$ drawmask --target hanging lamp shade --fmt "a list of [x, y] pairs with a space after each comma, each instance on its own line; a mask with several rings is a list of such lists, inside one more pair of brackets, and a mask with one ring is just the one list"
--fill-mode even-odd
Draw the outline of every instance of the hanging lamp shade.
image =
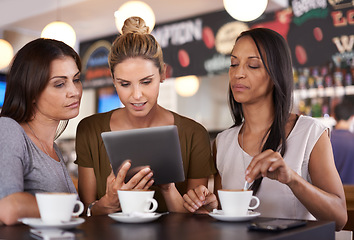
[[114, 13], [116, 26], [119, 32], [122, 33], [122, 28], [126, 19], [130, 17], [137, 16], [143, 19], [148, 27], [150, 32], [152, 31], [155, 25], [155, 15], [153, 11], [149, 5], [143, 2], [139, 1], [129, 1], [125, 3]]
[[234, 18], [239, 21], [247, 22], [250, 21], [257, 19], [258, 17], [262, 15], [266, 8], [268, 3], [268, 0], [223, 0], [224, 7], [227, 12]]
[[76, 34], [73, 28], [68, 24], [64, 22], [60, 21], [54, 21], [45, 26], [46, 27], [42, 30], [41, 37], [44, 38], [55, 39], [63, 42], [67, 44], [72, 47], [74, 47], [76, 42]]
[[199, 80], [197, 76], [193, 75], [188, 75], [190, 76], [185, 76], [176, 78], [175, 81], [175, 88], [178, 94], [183, 97], [188, 97], [192, 96], [198, 91], [199, 87]]
[[9, 42], [3, 39], [0, 39], [0, 69], [2, 69], [8, 66], [10, 63], [12, 59], [13, 55], [13, 48]]

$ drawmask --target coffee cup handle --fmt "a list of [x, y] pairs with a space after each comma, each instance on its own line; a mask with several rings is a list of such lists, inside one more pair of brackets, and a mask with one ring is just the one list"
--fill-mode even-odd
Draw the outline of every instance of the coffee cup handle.
[[79, 209], [75, 212], [73, 212], [72, 216], [75, 217], [81, 215], [84, 210], [84, 205], [80, 200], [76, 200], [75, 206], [78, 205], [79, 205]]
[[261, 201], [257, 198], [259, 197], [253, 196], [252, 196], [251, 200], [252, 199], [256, 200], [256, 204], [253, 206], [249, 206], [249, 209], [253, 210], [254, 209], [255, 209], [259, 206], [260, 202]]
[[146, 200], [152, 204], [152, 208], [149, 208], [149, 207], [144, 211], [148, 212], [152, 212], [156, 211], [156, 210], [158, 206], [158, 204], [156, 200], [152, 198], [150, 199], [148, 199]]

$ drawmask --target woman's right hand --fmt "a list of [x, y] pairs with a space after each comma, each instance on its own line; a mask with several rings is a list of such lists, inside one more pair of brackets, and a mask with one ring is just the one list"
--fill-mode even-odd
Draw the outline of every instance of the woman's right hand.
[[203, 185], [200, 185], [194, 189], [189, 190], [183, 197], [184, 201], [184, 207], [189, 211], [195, 213], [193, 212], [200, 213], [208, 213], [217, 208], [218, 206], [218, 202], [216, 196], [216, 195], [209, 191], [207, 187]]
[[119, 202], [117, 192], [117, 190], [124, 189], [147, 189], [151, 187], [154, 182], [153, 178], [152, 180], [153, 173], [148, 166], [142, 168], [135, 174], [130, 179], [127, 183], [124, 182], [132, 163], [128, 160], [121, 165], [116, 178], [113, 172], [107, 177], [106, 195], [109, 201], [111, 206], [119, 206]]

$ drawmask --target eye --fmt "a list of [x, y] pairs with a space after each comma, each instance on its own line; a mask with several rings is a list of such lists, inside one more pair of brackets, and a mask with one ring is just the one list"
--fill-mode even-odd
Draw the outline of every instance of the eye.
[[145, 79], [147, 80], [143, 80], [141, 83], [145, 85], [147, 85], [151, 83], [151, 79]]
[[250, 68], [254, 69], [258, 69], [260, 67], [257, 65], [258, 66], [254, 65], [249, 65]]
[[240, 62], [237, 58], [231, 58], [231, 62], [230, 67], [235, 67], [239, 66]]
[[120, 85], [123, 87], [127, 87], [131, 84], [124, 82], [120, 82]]
[[74, 83], [81, 83], [81, 82], [80, 78], [76, 78], [78, 79], [74, 79]]
[[61, 83], [55, 83], [54, 86], [56, 88], [60, 88], [64, 86], [65, 85], [64, 82], [59, 82]]

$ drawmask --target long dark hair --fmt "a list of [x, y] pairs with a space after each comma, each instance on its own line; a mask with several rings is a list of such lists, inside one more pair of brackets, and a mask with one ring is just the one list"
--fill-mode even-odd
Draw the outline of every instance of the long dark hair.
[[[48, 84], [50, 76], [50, 66], [52, 61], [67, 56], [72, 57], [75, 61], [78, 68], [81, 72], [81, 61], [79, 55], [71, 47], [60, 41], [49, 39], [39, 38], [28, 43], [18, 51], [13, 60], [6, 79], [6, 88], [4, 101], [0, 116], [5, 116], [13, 119], [19, 123], [25, 122], [31, 120], [33, 117], [35, 109], [34, 103], [38, 98]], [[59, 134], [64, 130], [68, 121], [64, 121], [64, 127]]]
[[[266, 70], [272, 80], [274, 85], [273, 96], [274, 109], [275, 109], [273, 122], [270, 128], [266, 134], [269, 134], [261, 150], [271, 149], [276, 152], [280, 145], [280, 152], [283, 157], [286, 150], [286, 138], [285, 127], [287, 123], [292, 105], [293, 78], [291, 54], [285, 39], [278, 33], [272, 30], [264, 28], [255, 28], [241, 33], [237, 38], [236, 42], [241, 38], [245, 36], [250, 36], [256, 44], [259, 53]], [[239, 126], [243, 123], [244, 118], [241, 104], [235, 101], [230, 86], [228, 96], [229, 100], [229, 104], [234, 122], [234, 126]], [[255, 195], [259, 189], [262, 179], [260, 178], [255, 180], [254, 184], [251, 187]]]

